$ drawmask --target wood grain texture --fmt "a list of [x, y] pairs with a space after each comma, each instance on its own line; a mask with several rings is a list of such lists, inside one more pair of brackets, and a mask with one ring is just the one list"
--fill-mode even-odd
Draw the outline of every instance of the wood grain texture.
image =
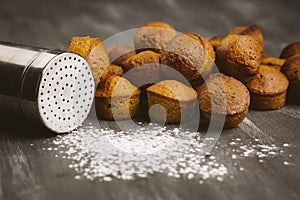
[[[170, 199], [174, 200], [213, 199], [223, 200], [244, 199], [300, 199], [300, 155], [299, 151], [300, 143], [300, 107], [289, 105], [282, 110], [265, 112], [250, 111], [247, 119], [239, 127], [223, 132], [218, 142], [219, 148], [212, 151], [219, 161], [227, 166], [229, 173], [234, 174], [234, 179], [227, 179], [223, 182], [219, 182], [214, 179], [209, 179], [201, 186], [197, 181], [171, 178], [163, 174], [155, 174], [143, 179], [128, 181], [115, 180], [111, 182], [103, 182], [74, 179], [75, 172], [69, 168], [70, 161], [56, 156], [56, 152], [42, 150], [54, 140], [55, 136], [47, 132], [38, 131], [23, 122], [16, 120], [9, 120], [2, 116], [0, 123], [0, 199], [102, 199], [109, 200], [126, 199], [161, 200]], [[217, 35], [223, 35], [235, 26], [257, 23], [262, 29], [265, 36], [266, 55], [279, 56], [281, 49], [289, 42], [300, 40], [299, 17], [299, 1], [247, 1], [229, 0], [225, 2], [221, 0], [199, 1], [160, 0], [144, 1], [133, 0], [127, 1], [115, 1], [53, 0], [49, 1], [27, 0], [2, 0], [0, 10], [0, 40], [9, 41], [51, 48], [65, 48], [70, 38], [75, 35], [86, 35], [97, 36], [105, 39], [112, 35], [129, 29], [136, 28], [149, 21], [161, 20], [169, 23], [175, 27], [178, 31], [185, 32], [189, 31], [198, 33], [208, 38]], [[285, 143], [291, 144], [285, 153], [272, 158], [267, 158], [263, 164], [259, 163], [258, 159], [254, 157], [245, 158], [234, 161], [231, 157], [232, 148], [228, 143], [237, 137], [246, 143], [256, 139], [265, 144], [274, 144], [281, 147]], [[105, 127], [117, 128], [115, 124], [102, 121], [100, 126]], [[290, 153], [291, 157], [292, 165], [283, 165]], [[246, 171], [239, 171], [238, 167], [244, 167]]]
[[[299, 168], [299, 159], [298, 146], [300, 142], [297, 134], [299, 129], [299, 119], [287, 115], [277, 111], [267, 112], [250, 111], [248, 118], [251, 122], [245, 123], [234, 129], [224, 131], [219, 141], [223, 149], [214, 149], [212, 153], [218, 157], [227, 167], [229, 171], [234, 171], [235, 178], [221, 183], [213, 179], [207, 180], [203, 186], [194, 181], [171, 178], [163, 174], [156, 174], [144, 179], [138, 179], [134, 181], [114, 181], [106, 183], [84, 180], [74, 180], [74, 172], [68, 168], [69, 161], [64, 159], [55, 157], [54, 152], [41, 150], [46, 146], [44, 142], [55, 138], [49, 134], [41, 137], [40, 133], [31, 134], [27, 137], [23, 136], [29, 128], [11, 128], [11, 124], [6, 126], [1, 134], [1, 155], [5, 155], [1, 160], [0, 170], [1, 174], [1, 188], [5, 199], [65, 199], [66, 197], [76, 199], [197, 199], [201, 197], [211, 199], [297, 199], [299, 195]], [[263, 164], [252, 158], [246, 158], [238, 161], [238, 166], [243, 166], [246, 170], [238, 173], [230, 156], [231, 148], [228, 144], [235, 137], [239, 137], [246, 142], [258, 138], [265, 144], [275, 144], [280, 147], [284, 143], [291, 143], [290, 153], [294, 156], [292, 166], [286, 166], [282, 164], [286, 158], [284, 155], [269, 159]], [[101, 126], [115, 127], [112, 123], [101, 122]], [[299, 110], [299, 106], [288, 106], [287, 109]]]

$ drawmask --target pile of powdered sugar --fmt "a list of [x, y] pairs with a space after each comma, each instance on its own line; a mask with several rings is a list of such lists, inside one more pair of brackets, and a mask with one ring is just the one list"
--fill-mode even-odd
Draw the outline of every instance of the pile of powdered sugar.
[[[228, 173], [227, 169], [224, 165], [217, 162], [215, 157], [206, 155], [203, 151], [204, 145], [209, 144], [212, 138], [201, 138], [198, 132], [190, 132], [181, 130], [177, 128], [170, 129], [152, 124], [148, 124], [146, 130], [142, 125], [139, 130], [117, 131], [109, 129], [98, 129], [92, 126], [83, 127], [67, 135], [58, 136], [54, 142], [64, 157], [72, 160], [72, 164], [68, 167], [75, 169], [78, 174], [75, 178], [79, 178], [84, 177], [91, 180], [98, 179], [104, 181], [108, 181], [112, 179], [121, 179], [125, 180], [132, 179], [136, 177], [145, 177], [150, 174], [159, 173], [163, 173], [176, 178], [183, 177], [189, 179], [198, 178], [200, 181], [209, 178], [215, 178], [221, 182], [224, 176]], [[61, 149], [68, 149], [64, 151]]]
[[[130, 180], [139, 177], [146, 177], [151, 174], [158, 173], [162, 173], [175, 178], [195, 179], [202, 184], [206, 179], [213, 178], [221, 182], [226, 178], [234, 178], [232, 170], [226, 167], [226, 163], [220, 163], [215, 156], [206, 154], [204, 150], [207, 145], [214, 145], [214, 138], [204, 137], [198, 132], [192, 132], [178, 128], [162, 127], [155, 124], [147, 124], [146, 129], [141, 122], [138, 129], [122, 131], [118, 131], [106, 128], [101, 130], [91, 125], [82, 127], [72, 133], [64, 135], [60, 135], [54, 140], [55, 148], [44, 148], [48, 150], [56, 151], [61, 156], [71, 161], [70, 167], [76, 171], [75, 179], [87, 178], [91, 180], [110, 181], [114, 179]], [[273, 144], [262, 144], [259, 138], [253, 139], [253, 142], [248, 143], [244, 143], [239, 137], [231, 139], [230, 143], [225, 145], [230, 149], [228, 158], [234, 161], [248, 157], [256, 157], [262, 164], [265, 158], [271, 158], [278, 155], [283, 152], [282, 147], [277, 147]], [[241, 129], [248, 132], [261, 131], [247, 118], [241, 125]], [[244, 166], [238, 166], [239, 171], [245, 171]], [[218, 144], [214, 148], [221, 148]], [[284, 144], [284, 148], [287, 148], [288, 144]]]

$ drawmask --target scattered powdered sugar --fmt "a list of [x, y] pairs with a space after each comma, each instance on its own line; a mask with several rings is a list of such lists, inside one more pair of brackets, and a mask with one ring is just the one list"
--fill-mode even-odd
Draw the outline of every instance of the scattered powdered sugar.
[[254, 136], [258, 138], [249, 138], [246, 142], [237, 137], [231, 140], [229, 144], [231, 151], [230, 153], [233, 160], [242, 159], [246, 157], [257, 157], [259, 163], [264, 163], [266, 158], [271, 158], [280, 155], [291, 158], [293, 156], [290, 154], [285, 156], [285, 150], [281, 147], [287, 148], [291, 145], [287, 143], [282, 144], [282, 146], [276, 146], [270, 138], [252, 121], [248, 118], [245, 118], [243, 122], [239, 126], [239, 128], [250, 136], [254, 135]]
[[[206, 179], [213, 178], [221, 183], [227, 178], [234, 179], [233, 169], [228, 168], [228, 164], [233, 162], [234, 169], [240, 172], [247, 170], [244, 166], [238, 164], [240, 160], [249, 157], [257, 157], [258, 163], [265, 163], [266, 159], [279, 155], [283, 155], [290, 144], [285, 143], [280, 146], [268, 142], [262, 143], [263, 133], [251, 120], [247, 119], [238, 127], [244, 132], [256, 132], [257, 138], [247, 138], [251, 141], [245, 141], [239, 137], [233, 138], [227, 144], [217, 144], [214, 148], [228, 149], [226, 155], [230, 160], [226, 160], [222, 163], [216, 156], [204, 153], [206, 145], [215, 145], [215, 138], [206, 137], [197, 132], [192, 132], [178, 128], [166, 127], [162, 127], [156, 124], [146, 124], [138, 123], [139, 128], [133, 130], [119, 131], [106, 128], [104, 129], [99, 129], [91, 125], [82, 127], [75, 131], [69, 134], [57, 136], [54, 141], [55, 147], [43, 148], [45, 150], [58, 152], [64, 158], [70, 159], [71, 163], [69, 167], [76, 171], [75, 179], [85, 178], [90, 180], [111, 181], [114, 179], [131, 180], [137, 177], [144, 178], [151, 174], [157, 173], [161, 173], [171, 177], [198, 180], [198, 184], [203, 184]], [[283, 165], [293, 165], [288, 160], [284, 160]], [[292, 154], [288, 154], [287, 158], [291, 158]]]
[[286, 165], [294, 165], [296, 164], [286, 161], [284, 161], [283, 164]]
[[232, 140], [229, 144], [231, 147], [232, 152], [231, 153], [231, 157], [233, 160], [248, 157], [252, 157], [257, 156], [255, 157], [260, 158], [259, 162], [263, 162], [262, 158], [270, 157], [278, 155], [280, 152], [278, 146], [277, 148], [275, 144], [268, 145], [264, 144], [262, 144], [257, 140], [252, 141], [254, 142], [249, 142], [245, 143], [238, 138], [234, 139], [232, 139]]
[[289, 147], [291, 145], [286, 143], [285, 143], [284, 142], [283, 147]]
[[206, 155], [203, 151], [203, 147], [214, 140], [211, 138], [201, 138], [199, 132], [190, 132], [175, 128], [171, 128], [161, 127], [154, 124], [148, 124], [147, 129], [142, 126], [139, 130], [118, 131], [107, 129], [98, 129], [92, 126], [84, 127], [65, 135], [61, 135], [56, 138], [54, 142], [61, 150], [65, 158], [71, 159], [72, 163], [69, 167], [75, 169], [77, 174], [74, 179], [80, 179], [82, 176], [91, 180], [98, 179], [102, 181], [110, 181], [114, 179], [130, 180], [136, 177], [145, 177], [150, 174], [159, 173], [163, 173], [169, 176], [178, 178], [183, 177], [187, 179], [196, 179], [204, 180], [210, 178], [215, 178], [219, 181], [223, 181], [224, 177], [228, 172], [224, 164], [218, 163], [214, 156]]

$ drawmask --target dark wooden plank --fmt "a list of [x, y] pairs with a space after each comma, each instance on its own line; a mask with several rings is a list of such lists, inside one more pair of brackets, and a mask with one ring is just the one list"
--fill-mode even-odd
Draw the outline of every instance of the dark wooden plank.
[[[6, 180], [2, 180], [2, 187], [10, 197], [16, 197], [32, 199], [50, 195], [53, 198], [59, 198], [65, 196], [75, 197], [79, 196], [83, 198], [87, 193], [92, 194], [105, 199], [121, 199], [121, 197], [139, 197], [142, 199], [184, 199], [192, 193], [190, 200], [199, 196], [208, 197], [212, 199], [230, 199], [234, 193], [236, 199], [247, 199], [248, 195], [253, 193], [257, 197], [263, 198], [284, 199], [299, 195], [297, 184], [299, 183], [299, 175], [294, 173], [297, 169], [300, 159], [294, 160], [295, 164], [287, 167], [283, 165], [284, 157], [278, 157], [274, 159], [267, 160], [263, 165], [259, 165], [258, 161], [254, 159], [244, 159], [239, 161], [238, 166], [243, 166], [246, 170], [242, 172], [235, 173], [235, 178], [232, 180], [226, 180], [226, 184], [219, 183], [214, 180], [210, 180], [200, 187], [198, 183], [191, 181], [168, 178], [163, 175], [155, 175], [146, 180], [128, 181], [114, 181], [110, 183], [100, 183], [83, 180], [78, 181], [73, 179], [74, 173], [68, 167], [68, 162], [60, 158], [56, 158], [53, 153], [41, 150], [45, 147], [44, 140], [37, 138], [36, 141], [27, 141], [10, 135], [0, 139], [5, 140], [7, 144], [1, 145], [5, 151], [7, 159], [2, 159], [10, 162], [1, 165], [1, 172], [5, 171], [8, 175], [3, 176]], [[244, 128], [238, 128], [224, 132], [219, 142], [227, 145], [232, 138], [239, 137], [245, 141], [255, 138], [259, 138], [259, 132], [244, 132], [240, 130]], [[255, 112], [251, 111], [248, 118], [254, 118], [253, 122], [264, 132], [267, 130], [271, 131], [280, 127], [280, 123], [275, 127], [274, 124], [270, 127], [260, 124], [261, 118], [270, 117], [270, 115], [283, 115], [279, 112]], [[284, 127], [283, 133], [290, 134], [282, 140], [282, 135], [271, 135], [280, 139], [273, 138], [273, 142], [280, 144], [287, 142], [297, 141], [297, 127], [291, 128]], [[215, 154], [229, 167], [229, 170], [236, 171], [230, 158], [230, 152], [230, 147], [216, 150]], [[285, 122], [292, 121], [294, 125], [299, 121], [298, 119], [282, 116], [273, 118]], [[291, 153], [296, 156], [297, 148], [291, 149]], [[34, 147], [30, 147], [29, 142], [33, 142]], [[31, 171], [28, 175], [28, 167], [31, 166]], [[117, 193], [112, 197], [110, 193]], [[15, 175], [12, 170], [17, 170]], [[13, 192], [18, 188], [18, 193]], [[38, 188], [34, 186], [41, 184]], [[259, 187], [252, 187], [255, 185], [259, 185]], [[63, 186], [69, 186], [65, 188], [60, 188]], [[14, 178], [20, 181], [13, 181]], [[74, 190], [79, 192], [74, 194]], [[21, 147], [24, 151], [20, 152]]]

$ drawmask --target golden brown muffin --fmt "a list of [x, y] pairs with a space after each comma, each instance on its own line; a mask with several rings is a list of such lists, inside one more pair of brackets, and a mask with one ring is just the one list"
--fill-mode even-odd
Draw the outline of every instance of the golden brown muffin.
[[171, 40], [163, 51], [161, 58], [161, 64], [168, 66], [168, 67], [164, 67], [162, 69], [163, 74], [170, 79], [175, 79], [182, 80], [178, 75], [167, 69], [170, 67], [174, 69], [184, 76], [186, 80], [190, 82], [194, 88], [201, 84], [204, 78], [211, 73], [215, 59], [215, 53], [211, 44], [207, 40], [196, 34], [192, 33], [187, 33], [178, 35]]
[[300, 54], [300, 41], [298, 42], [294, 42], [289, 44], [283, 49], [281, 53], [280, 58], [285, 59], [287, 59], [298, 54]]
[[288, 80], [284, 74], [273, 68], [265, 66], [261, 66], [258, 73], [252, 80], [247, 83], [247, 87], [249, 88], [251, 96], [251, 103], [250, 108], [257, 110], [275, 110], [281, 108], [285, 105], [286, 97], [286, 92], [289, 84]]
[[87, 60], [88, 63], [92, 71], [96, 87], [99, 84], [101, 76], [104, 71], [110, 64], [108, 55], [106, 51], [106, 48], [104, 47], [100, 38], [91, 38], [89, 36], [85, 37], [73, 37], [70, 42], [68, 49], [69, 52], [72, 52], [78, 54]]
[[222, 39], [221, 37], [215, 36], [216, 37], [212, 37], [209, 41], [213, 47], [214, 50], [216, 50]]
[[264, 41], [262, 32], [258, 26], [254, 24], [255, 25], [245, 26], [240, 26], [236, 27], [229, 32], [229, 34], [248, 35], [253, 36], [254, 36], [261, 42], [262, 46], [264, 45]]
[[232, 77], [227, 76], [223, 74], [212, 74], [209, 78], [204, 84], [197, 89], [198, 93], [199, 106], [203, 115], [206, 119], [211, 120], [212, 115], [218, 116], [219, 115], [225, 115], [224, 128], [232, 128], [236, 126], [242, 122], [246, 116], [248, 112], [250, 101], [250, 95], [248, 89], [244, 85], [244, 84]]
[[279, 71], [281, 70], [281, 68], [283, 65], [285, 61], [286, 60], [278, 58], [272, 57], [267, 57], [263, 58], [261, 65], [263, 65], [268, 66], [274, 68]]
[[163, 22], [151, 22], [144, 24], [136, 33], [134, 39], [134, 43], [136, 51], [138, 52], [146, 50], [151, 50], [158, 53], [161, 53], [163, 48], [165, 48], [168, 42], [177, 34], [174, 28], [168, 24]]
[[254, 75], [258, 73], [259, 69], [263, 56], [263, 48], [262, 44], [258, 41], [256, 37], [246, 35], [242, 35], [230, 34], [225, 37], [221, 42], [216, 51], [217, 59], [216, 63], [220, 71], [224, 73], [229, 76], [231, 76], [245, 83], [251, 79]]
[[[197, 95], [196, 91], [190, 87], [189, 87], [182, 83], [175, 80], [164, 80], [148, 88], [147, 87], [148, 105], [149, 110], [152, 107], [151, 119], [157, 122], [164, 122], [168, 124], [173, 124], [178, 123], [189, 120], [193, 117], [195, 109], [196, 109]], [[161, 107], [153, 106], [157, 104]], [[164, 114], [166, 111], [166, 117]]]
[[108, 53], [109, 57], [111, 63], [114, 64], [121, 66], [124, 61], [130, 57], [136, 54], [135, 49], [129, 46], [125, 45], [122, 45], [114, 47], [108, 49]]
[[235, 27], [231, 30], [230, 30], [229, 34], [239, 34], [246, 29], [247, 26], [239, 26]]
[[108, 77], [113, 76], [121, 76], [123, 75], [123, 71], [122, 67], [114, 64], [111, 64], [110, 66], [106, 68], [102, 75], [101, 80], [101, 82], [107, 79]]
[[98, 118], [108, 120], [121, 120], [128, 119], [132, 118], [136, 116], [139, 105], [139, 98], [140, 90], [134, 86], [127, 80], [119, 76], [109, 76], [104, 82], [100, 84], [96, 91], [95, 96], [96, 96], [95, 101], [96, 113]]
[[290, 82], [288, 89], [288, 101], [294, 103], [300, 104], [300, 55], [295, 55], [295, 56], [288, 58], [283, 66], [281, 70], [287, 77]]
[[159, 64], [160, 56], [161, 55], [149, 50], [145, 51], [144, 51], [132, 56], [123, 62], [123, 68], [125, 72], [132, 70], [132, 72], [126, 74], [126, 78], [133, 84], [139, 87], [145, 84], [142, 83], [156, 83], [160, 81], [160, 66]]

